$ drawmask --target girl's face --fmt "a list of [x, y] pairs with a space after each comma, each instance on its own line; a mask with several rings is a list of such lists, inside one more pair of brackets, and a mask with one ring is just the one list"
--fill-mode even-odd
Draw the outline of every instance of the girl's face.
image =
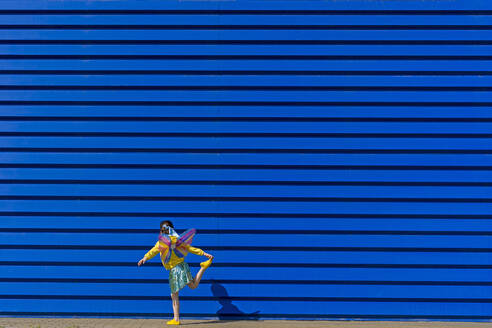
[[163, 225], [161, 229], [161, 233], [165, 234], [169, 234], [169, 229], [167, 225]]

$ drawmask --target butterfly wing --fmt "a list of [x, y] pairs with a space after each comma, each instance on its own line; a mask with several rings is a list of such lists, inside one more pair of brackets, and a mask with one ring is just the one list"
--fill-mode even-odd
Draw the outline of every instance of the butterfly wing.
[[191, 245], [192, 240], [196, 233], [196, 229], [195, 228], [191, 228], [182, 233], [176, 242], [176, 247], [174, 251], [177, 256], [182, 257], [186, 256], [188, 253], [187, 246]]
[[169, 260], [171, 256], [171, 250], [170, 252], [171, 246], [171, 241], [167, 236], [160, 234], [159, 237], [159, 248], [161, 255], [161, 259], [162, 259], [164, 263], [168, 263]]

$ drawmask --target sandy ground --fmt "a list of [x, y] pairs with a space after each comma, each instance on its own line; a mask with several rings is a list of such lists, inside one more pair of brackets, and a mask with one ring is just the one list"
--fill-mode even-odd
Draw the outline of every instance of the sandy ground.
[[[440, 322], [432, 321], [421, 322], [415, 321], [410, 322], [392, 321], [318, 321], [270, 320], [248, 321], [226, 321], [204, 320], [181, 320], [181, 326], [186, 326], [200, 328], [216, 327], [223, 328], [251, 328], [255, 327], [276, 328], [304, 327], [309, 328], [319, 327], [328, 328], [378, 328], [389, 327], [393, 328], [428, 327], [450, 328], [457, 327], [469, 328], [476, 327], [492, 327], [492, 322], [456, 322], [444, 321]], [[0, 328], [106, 328], [143, 328], [172, 327], [165, 324], [166, 320], [158, 319], [118, 319], [72, 318], [0, 318]]]

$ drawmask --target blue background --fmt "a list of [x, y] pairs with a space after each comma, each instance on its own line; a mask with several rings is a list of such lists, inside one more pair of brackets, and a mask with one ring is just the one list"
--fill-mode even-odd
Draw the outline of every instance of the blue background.
[[[0, 316], [167, 317], [172, 312], [166, 273], [157, 257], [138, 268], [136, 263], [156, 242], [160, 220], [172, 219], [179, 233], [194, 226], [198, 231], [193, 244], [216, 256], [199, 289], [180, 292], [182, 318], [205, 317], [256, 319], [286, 318], [297, 319], [429, 320], [487, 321], [492, 319], [492, 174], [492, 85], [492, 3], [479, 1], [1, 1], [0, 16]], [[191, 254], [186, 258], [195, 273], [202, 258]]]

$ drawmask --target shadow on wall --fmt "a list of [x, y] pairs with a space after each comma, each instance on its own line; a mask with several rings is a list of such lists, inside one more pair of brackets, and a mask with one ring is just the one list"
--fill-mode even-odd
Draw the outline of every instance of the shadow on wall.
[[217, 316], [219, 320], [259, 320], [259, 311], [254, 312], [249, 314], [242, 312], [237, 306], [233, 304], [224, 286], [212, 280], [211, 289], [213, 296], [217, 298], [219, 302], [222, 307], [217, 311]]

